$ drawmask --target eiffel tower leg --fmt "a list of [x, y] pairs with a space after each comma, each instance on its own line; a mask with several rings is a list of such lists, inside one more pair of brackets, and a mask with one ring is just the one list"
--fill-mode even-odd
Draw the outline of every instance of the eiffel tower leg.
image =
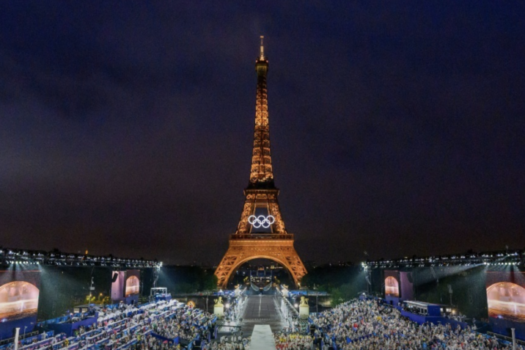
[[218, 267], [215, 273], [218, 279], [218, 287], [225, 289], [233, 273], [244, 263], [256, 259], [268, 259], [276, 262], [284, 266], [290, 273], [296, 285], [298, 285], [301, 279], [307, 272], [303, 264], [293, 246], [293, 239], [237, 239], [235, 235], [231, 235], [230, 246]]
[[218, 267], [215, 272], [218, 280], [217, 283], [219, 288], [226, 289], [228, 281], [231, 275], [237, 267], [239, 259], [239, 255], [235, 253], [235, 251], [230, 248], [226, 253]]
[[254, 213], [255, 209], [255, 194], [251, 194], [246, 196], [246, 200], [244, 206], [243, 211], [241, 215], [241, 219], [238, 226], [238, 230], [237, 232], [241, 234], [245, 234], [250, 232], [250, 225], [248, 222], [248, 217]]
[[277, 199], [275, 195], [269, 195], [268, 202], [269, 214], [273, 216], [275, 218], [275, 222], [273, 226], [273, 229], [274, 233], [282, 234], [286, 233], [284, 222], [282, 218], [279, 205]]

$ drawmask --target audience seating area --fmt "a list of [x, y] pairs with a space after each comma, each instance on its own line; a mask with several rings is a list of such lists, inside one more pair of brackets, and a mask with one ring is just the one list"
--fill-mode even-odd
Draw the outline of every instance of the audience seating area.
[[[383, 303], [378, 299], [370, 299], [366, 300], [354, 300], [337, 306], [330, 310], [311, 316], [309, 320], [312, 326], [311, 334], [313, 338], [312, 342], [316, 347], [322, 345], [329, 348], [345, 350], [404, 349], [478, 349], [482, 350], [495, 349], [513, 349], [511, 344], [474, 331], [467, 326], [463, 328], [459, 326], [454, 327], [447, 323], [427, 323], [420, 324], [402, 316], [399, 310]], [[282, 338], [279, 344], [280, 348], [287, 347], [288, 340]], [[525, 350], [522, 346], [518, 345], [516, 349]], [[293, 346], [294, 339], [290, 339], [291, 346]]]
[[[164, 349], [175, 348], [179, 343], [187, 345], [194, 343], [201, 343], [203, 339], [210, 341], [215, 329], [216, 317], [199, 309], [191, 308], [175, 300], [165, 301], [153, 302], [137, 307], [125, 305], [106, 307], [96, 311], [92, 310], [83, 315], [75, 315], [79, 319], [95, 318], [95, 322], [86, 326], [81, 325], [70, 334], [47, 331], [36, 337], [25, 339], [19, 343], [19, 350], [114, 350], [151, 348], [156, 349]], [[44, 329], [50, 328], [57, 324], [71, 323], [75, 324], [76, 320], [71, 315], [37, 324]], [[14, 343], [1, 346], [0, 350], [10, 350], [14, 349]]]

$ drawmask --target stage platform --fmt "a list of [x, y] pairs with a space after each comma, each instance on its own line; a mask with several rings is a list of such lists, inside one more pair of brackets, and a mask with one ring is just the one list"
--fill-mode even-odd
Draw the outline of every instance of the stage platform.
[[275, 296], [263, 295], [250, 295], [247, 299], [243, 315], [243, 320], [241, 327], [243, 334], [247, 335], [252, 334], [255, 325], [269, 325], [273, 332], [280, 332], [286, 325], [276, 301], [277, 300]]
[[270, 325], [255, 325], [253, 331], [251, 338], [250, 346], [250, 350], [275, 350], [276, 348], [274, 337], [271, 329]]

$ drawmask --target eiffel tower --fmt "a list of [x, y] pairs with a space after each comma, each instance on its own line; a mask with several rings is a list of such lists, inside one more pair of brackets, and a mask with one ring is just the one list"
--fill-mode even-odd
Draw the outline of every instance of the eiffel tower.
[[294, 247], [294, 235], [287, 232], [281, 213], [278, 201], [279, 189], [275, 188], [270, 150], [269, 121], [266, 78], [269, 64], [264, 55], [263, 36], [261, 36], [260, 54], [255, 63], [257, 75], [256, 107], [255, 114], [255, 127], [250, 180], [248, 186], [244, 191], [245, 202], [238, 227], [236, 233], [230, 235], [229, 248], [215, 272], [218, 279], [218, 286], [225, 289], [233, 272], [245, 262], [255, 259], [269, 259], [281, 264], [290, 272], [296, 285], [307, 272]]

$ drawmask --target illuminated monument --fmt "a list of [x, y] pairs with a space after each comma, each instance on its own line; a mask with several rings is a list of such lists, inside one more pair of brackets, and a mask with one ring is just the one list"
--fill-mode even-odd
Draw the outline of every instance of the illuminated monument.
[[254, 141], [249, 186], [244, 190], [245, 202], [236, 234], [230, 235], [229, 248], [222, 260], [215, 273], [218, 278], [218, 286], [225, 288], [233, 272], [241, 265], [250, 260], [262, 258], [276, 261], [289, 270], [296, 284], [307, 272], [293, 245], [294, 241], [294, 235], [287, 232], [282, 218], [278, 201], [279, 190], [275, 187], [270, 150], [269, 124], [266, 79], [268, 68], [268, 60], [264, 57], [263, 37], [261, 37], [260, 57], [256, 60], [257, 85]]

